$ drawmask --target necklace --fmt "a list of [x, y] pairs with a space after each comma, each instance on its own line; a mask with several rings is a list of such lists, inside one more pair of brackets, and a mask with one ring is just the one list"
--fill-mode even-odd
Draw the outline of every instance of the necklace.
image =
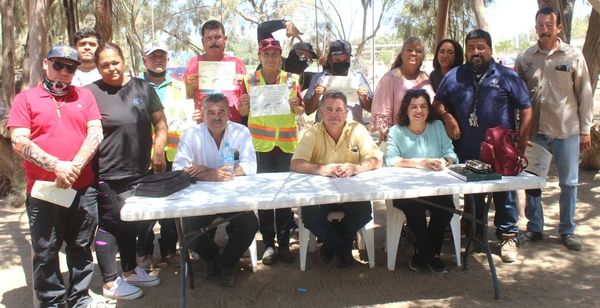
[[59, 102], [54, 98], [56, 97], [52, 96], [52, 99], [55, 105], [56, 109], [56, 111], [58, 118], [61, 118], [60, 108], [64, 107], [65, 103], [64, 99], [60, 101], [60, 105]]

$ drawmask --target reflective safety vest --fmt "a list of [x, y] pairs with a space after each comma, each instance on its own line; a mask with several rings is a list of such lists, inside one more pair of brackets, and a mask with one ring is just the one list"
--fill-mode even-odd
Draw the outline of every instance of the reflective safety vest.
[[[164, 97], [161, 103], [163, 104], [165, 116], [167, 120], [168, 124], [167, 142], [165, 148], [166, 157], [168, 161], [173, 162], [175, 157], [176, 149], [183, 131], [180, 125], [174, 125], [174, 123], [169, 123], [182, 116], [176, 113], [182, 108], [177, 109], [173, 108], [173, 104], [178, 104], [193, 103], [189, 101], [186, 101], [186, 91], [183, 82], [173, 79], [169, 85], [164, 90]], [[191, 113], [189, 116], [191, 119]]]
[[[248, 120], [248, 127], [252, 135], [254, 148], [258, 152], [267, 152], [272, 151], [276, 145], [285, 153], [294, 153], [298, 141], [295, 114], [292, 110], [289, 114], [281, 115], [253, 116], [250, 112]], [[281, 69], [277, 84], [287, 84], [290, 91], [289, 96], [291, 98], [296, 97], [299, 85], [299, 76], [295, 74], [289, 73], [282, 70]], [[267, 85], [260, 71], [256, 71], [254, 74], [250, 75], [245, 78], [246, 88], [249, 94], [251, 87], [256, 86]]]

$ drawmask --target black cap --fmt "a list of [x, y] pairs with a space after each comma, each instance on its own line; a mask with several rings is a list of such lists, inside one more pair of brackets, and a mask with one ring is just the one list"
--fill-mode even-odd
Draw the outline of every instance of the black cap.
[[290, 51], [299, 50], [299, 49], [304, 50], [306, 50], [310, 52], [313, 58], [317, 58], [317, 55], [314, 50], [312, 45], [310, 43], [306, 42], [299, 42], [295, 44], [294, 44], [291, 49]]
[[348, 42], [344, 40], [336, 40], [331, 42], [330, 43], [328, 56], [341, 54], [345, 53], [351, 56], [352, 56], [352, 48], [349, 42]]
[[58, 58], [60, 58], [70, 60], [76, 62], [78, 66], [79, 65], [81, 64], [79, 57], [79, 55], [76, 49], [70, 46], [62, 44], [58, 44], [53, 46], [50, 50], [47, 55], [47, 59]]

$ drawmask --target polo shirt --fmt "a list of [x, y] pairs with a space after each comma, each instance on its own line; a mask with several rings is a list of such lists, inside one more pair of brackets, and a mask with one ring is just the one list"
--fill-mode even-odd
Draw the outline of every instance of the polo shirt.
[[593, 98], [589, 75], [586, 62], [581, 51], [577, 48], [560, 41], [560, 47], [556, 50], [551, 52], [540, 50], [538, 43], [518, 55], [514, 68], [525, 81], [527, 86], [531, 90], [530, 94], [533, 104], [533, 119], [532, 134], [540, 133], [555, 138], [566, 138], [573, 135], [582, 134], [589, 134], [593, 123]]
[[[447, 109], [458, 122], [461, 132], [460, 138], [454, 142], [456, 152], [461, 161], [480, 158], [480, 143], [484, 137], [485, 131], [489, 128], [501, 125], [505, 127], [515, 129], [515, 110], [526, 109], [531, 107], [528, 91], [524, 82], [514, 70], [497, 64], [492, 59], [488, 70], [481, 84], [478, 99], [475, 99], [476, 85], [473, 74], [468, 64], [464, 64], [449, 71], [441, 82], [434, 100], [443, 102]], [[478, 127], [472, 127], [469, 123], [469, 117], [473, 110], [473, 105], [477, 100], [477, 107]]]
[[[12, 105], [7, 126], [13, 128], [30, 128], [30, 140], [47, 153], [54, 156], [63, 161], [72, 161], [80, 149], [87, 135], [87, 126], [89, 121], [102, 119], [95, 99], [88, 89], [71, 86], [71, 90], [65, 97], [54, 100], [40, 82], [38, 86], [17, 94]], [[55, 181], [55, 174], [46, 170], [25, 159], [23, 163], [27, 184], [27, 192], [31, 192], [31, 188], [36, 180]], [[83, 167], [76, 182], [71, 186], [75, 189], [82, 189], [92, 184], [95, 176], [90, 162]], [[57, 106], [63, 105], [59, 108], [60, 118], [57, 111]], [[60, 103], [64, 100], [64, 104]]]
[[[230, 120], [240, 123], [242, 118], [239, 112], [239, 99], [244, 93], [244, 87], [242, 82], [237, 82], [234, 87], [234, 90], [222, 90], [200, 89], [196, 86], [194, 93], [194, 97], [195, 109], [202, 110], [202, 100], [207, 96], [214, 93], [221, 93], [228, 97], [230, 113]], [[199, 61], [205, 61], [205, 55], [197, 55], [190, 59], [187, 64], [184, 76], [184, 80], [187, 80], [187, 76], [193, 74], [197, 74], [198, 72]], [[241, 60], [235, 57], [227, 55], [224, 55], [221, 61], [235, 62], [235, 66], [236, 74], [246, 75], [247, 72], [245, 66]], [[202, 122], [203, 118], [199, 121]]]
[[291, 160], [300, 159], [316, 164], [323, 165], [334, 163], [348, 163], [359, 164], [366, 160], [373, 158], [382, 159], [383, 155], [365, 127], [361, 124], [352, 120], [346, 120], [341, 136], [337, 143], [331, 137], [327, 132], [322, 122], [319, 122], [308, 129], [301, 138]]

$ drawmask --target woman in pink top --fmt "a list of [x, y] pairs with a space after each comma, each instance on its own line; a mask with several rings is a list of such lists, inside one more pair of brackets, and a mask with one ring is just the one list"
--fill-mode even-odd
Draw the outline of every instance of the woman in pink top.
[[425, 54], [425, 48], [421, 39], [416, 37], [408, 37], [403, 43], [401, 51], [395, 60], [390, 71], [385, 74], [381, 79], [376, 89], [371, 110], [372, 114], [369, 126], [371, 132], [379, 132], [380, 140], [386, 140], [388, 131], [392, 126], [398, 124], [397, 119], [400, 112], [401, 103], [406, 91], [415, 88], [422, 88], [426, 90], [432, 102], [434, 96], [434, 92], [427, 74], [420, 70]]

